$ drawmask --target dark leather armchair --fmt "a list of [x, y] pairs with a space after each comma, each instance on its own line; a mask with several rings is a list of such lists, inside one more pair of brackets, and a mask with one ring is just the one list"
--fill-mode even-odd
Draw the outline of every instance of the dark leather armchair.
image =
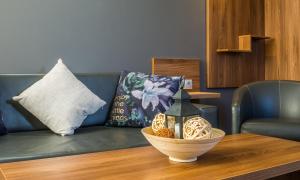
[[232, 108], [232, 134], [243, 132], [253, 133], [271, 136], [300, 141], [300, 82], [292, 81], [262, 81], [258, 82], [252, 83], [243, 86], [236, 90], [233, 97]]

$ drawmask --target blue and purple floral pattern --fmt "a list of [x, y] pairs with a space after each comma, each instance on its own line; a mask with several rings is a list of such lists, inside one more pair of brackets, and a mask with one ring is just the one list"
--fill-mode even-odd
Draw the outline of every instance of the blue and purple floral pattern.
[[179, 89], [182, 83], [182, 77], [171, 77], [143, 74], [145, 73], [123, 71], [121, 74], [117, 91], [111, 113], [110, 119], [107, 123], [107, 125], [112, 126], [140, 127], [144, 127], [150, 125], [155, 115], [161, 112], [165, 112], [172, 105], [173, 101], [172, 97]]

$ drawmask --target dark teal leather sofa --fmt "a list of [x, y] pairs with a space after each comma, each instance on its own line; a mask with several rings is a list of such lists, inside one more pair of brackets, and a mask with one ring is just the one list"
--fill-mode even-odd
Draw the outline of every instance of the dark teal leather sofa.
[[263, 81], [251, 83], [243, 86], [236, 90], [233, 97], [232, 108], [232, 134], [241, 132], [248, 133], [254, 133], [264, 135], [271, 136], [293, 140], [300, 141], [300, 82], [294, 81], [281, 81], [276, 80], [272, 81]]
[[111, 150], [148, 145], [148, 143], [141, 133], [139, 128], [121, 128], [107, 127], [103, 126], [105, 122], [109, 117], [109, 111], [112, 104], [119, 77], [119, 74], [109, 73], [101, 74], [77, 74], [76, 76], [92, 91], [107, 102], [106, 106], [93, 115], [87, 117], [82, 126], [76, 131], [75, 135], [63, 137], [55, 134], [46, 128], [43, 124], [23, 108], [19, 105], [11, 100], [12, 97], [18, 94], [35, 82], [40, 79], [44, 75], [0, 75], [0, 109], [2, 113], [2, 117], [5, 125], [8, 130], [8, 134], [0, 137], [0, 162], [8, 162], [60, 156], [102, 151]]

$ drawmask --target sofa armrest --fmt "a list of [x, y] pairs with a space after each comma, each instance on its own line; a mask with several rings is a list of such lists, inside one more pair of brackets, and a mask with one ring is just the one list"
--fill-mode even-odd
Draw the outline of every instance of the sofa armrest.
[[234, 92], [232, 103], [232, 134], [240, 133], [240, 129], [242, 124], [244, 121], [253, 117], [253, 103], [251, 97], [251, 95], [247, 86], [243, 86], [239, 88]]
[[3, 119], [3, 115], [1, 109], [0, 112], [0, 135], [2, 135], [7, 134], [7, 130], [4, 124]]

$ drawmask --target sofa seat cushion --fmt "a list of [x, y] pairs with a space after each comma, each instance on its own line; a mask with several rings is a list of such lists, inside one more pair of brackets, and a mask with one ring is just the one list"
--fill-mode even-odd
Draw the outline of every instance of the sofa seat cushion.
[[0, 162], [11, 162], [15, 161], [36, 159], [60, 156], [71, 155], [86, 153], [103, 151], [127, 148], [143, 146], [148, 145], [148, 143], [141, 133], [139, 128], [118, 128], [98, 126], [82, 128], [77, 130], [75, 135], [71, 136], [64, 136], [64, 137], [54, 134], [48, 130], [25, 132], [10, 133], [0, 137]]
[[282, 138], [293, 140], [300, 140], [300, 119], [282, 119], [266, 118], [264, 119], [252, 119], [248, 120], [242, 124], [241, 131], [243, 133], [252, 133], [264, 135], [268, 136], [272, 136]]

